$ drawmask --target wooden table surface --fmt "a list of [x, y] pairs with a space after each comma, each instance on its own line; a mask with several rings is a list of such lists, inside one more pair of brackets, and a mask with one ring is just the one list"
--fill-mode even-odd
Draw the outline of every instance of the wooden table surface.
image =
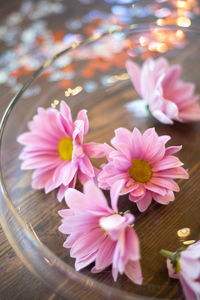
[[[142, 129], [148, 126], [156, 126], [159, 134], [168, 134], [172, 135], [174, 144], [183, 144], [184, 149], [181, 153], [180, 157], [190, 169], [191, 181], [186, 183], [181, 183], [182, 191], [178, 197], [175, 205], [173, 204], [165, 209], [154, 203], [149, 212], [145, 213], [146, 219], [140, 218], [138, 213], [138, 233], [142, 236], [144, 228], [155, 225], [161, 226], [163, 231], [166, 236], [166, 242], [173, 244], [173, 240], [177, 244], [175, 235], [170, 239], [169, 233], [173, 232], [179, 225], [182, 227], [193, 227], [192, 237], [199, 240], [200, 225], [198, 217], [200, 209], [199, 187], [198, 187], [200, 176], [199, 164], [200, 158], [200, 151], [199, 153], [200, 141], [199, 137], [200, 129], [200, 124], [194, 124], [184, 125], [176, 124], [172, 127], [158, 124], [155, 120], [145, 121], [146, 122], [143, 126], [141, 120], [137, 122], [131, 121], [130, 113], [127, 117], [127, 123], [131, 126], [139, 125]], [[30, 273], [16, 255], [6, 238], [0, 226], [0, 300], [22, 299], [61, 299], [53, 293], [42, 283], [34, 276]], [[116, 109], [116, 114], [108, 115], [111, 108], [109, 102], [101, 106], [102, 112], [105, 115], [92, 118], [97, 115], [96, 109], [92, 102], [87, 104], [91, 109], [90, 115], [93, 124], [99, 131], [99, 136], [106, 132], [106, 123], [112, 127], [126, 126], [125, 122], [121, 124], [120, 116], [123, 114], [119, 101], [116, 101], [116, 105], [120, 106]], [[196, 44], [192, 45], [188, 56], [188, 52], [179, 58], [180, 63], [186, 58], [191, 61], [188, 68], [188, 74], [193, 73], [192, 79], [197, 85], [197, 93], [200, 93], [200, 86], [197, 80], [199, 73], [195, 66], [195, 59], [199, 54]], [[0, 1], [0, 20], [5, 20], [6, 16], [12, 12], [17, 12], [23, 0], [17, 0], [15, 1]], [[3, 113], [14, 93], [7, 87], [3, 85], [1, 87], [0, 112], [1, 117]], [[130, 100], [132, 96], [132, 90], [130, 86], [126, 93], [126, 85], [122, 84], [121, 89], [116, 89], [115, 93], [110, 95], [109, 101], [112, 101], [112, 97], [117, 97], [120, 101], [120, 93], [122, 92], [124, 97]], [[183, 299], [182, 293], [178, 283], [175, 283], [171, 292], [166, 292], [170, 298]], [[68, 16], [82, 14], [88, 10], [88, 7], [82, 6], [75, 8], [69, 3]], [[149, 249], [147, 245], [143, 245], [147, 253], [154, 241], [157, 231], [153, 235], [149, 234], [146, 239], [149, 244]], [[174, 221], [172, 225], [165, 229], [163, 220], [168, 221], [171, 215]], [[159, 277], [166, 276], [166, 270], [156, 275], [159, 282]], [[152, 219], [160, 210], [160, 217], [156, 219], [154, 225]], [[0, 53], [6, 50], [4, 45], [0, 42]], [[156, 257], [152, 255], [151, 264], [156, 262]], [[150, 265], [147, 258], [147, 254], [145, 254], [145, 262]], [[152, 279], [148, 272], [148, 280], [150, 283]], [[104, 122], [104, 127], [101, 129], [102, 122]], [[180, 215], [175, 215], [178, 210]], [[61, 20], [59, 20], [59, 26], [61, 26]], [[163, 296], [162, 291], [159, 296]], [[198, 40], [198, 48], [200, 41]], [[53, 248], [53, 244], [49, 245]], [[158, 240], [158, 247], [160, 246]], [[56, 26], [56, 21], [54, 20]]]

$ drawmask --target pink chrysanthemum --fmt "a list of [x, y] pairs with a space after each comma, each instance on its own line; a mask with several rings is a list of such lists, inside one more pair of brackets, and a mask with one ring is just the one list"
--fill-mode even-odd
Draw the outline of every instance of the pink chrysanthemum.
[[159, 203], [166, 204], [174, 200], [174, 195], [173, 191], [177, 192], [179, 191], [179, 187], [173, 179], [178, 178], [188, 179], [188, 173], [181, 167], [183, 164], [178, 158], [172, 155], [180, 150], [182, 146], [177, 146], [165, 147], [165, 145], [170, 138], [169, 136], [158, 136], [153, 127], [145, 131], [143, 135], [140, 132], [136, 127], [132, 132], [125, 128], [118, 128], [115, 132], [115, 137], [111, 140], [111, 144], [117, 149], [114, 149], [105, 143], [105, 151], [107, 155], [108, 163], [104, 165], [102, 170], [98, 176], [99, 186], [104, 189], [110, 189], [113, 194], [120, 184], [122, 184], [121, 194], [129, 194], [129, 199], [137, 204], [138, 209], [142, 212], [146, 210], [151, 203], [152, 198]]
[[141, 69], [137, 64], [131, 61], [126, 61], [126, 67], [132, 82], [139, 95], [146, 101], [153, 116], [161, 122], [167, 124], [173, 124], [173, 119], [181, 122], [198, 121], [200, 120], [200, 106], [197, 101], [199, 97], [194, 95], [194, 91], [195, 87], [193, 83], [187, 82], [180, 80], [181, 70], [181, 66], [177, 65], [169, 66], [167, 60], [163, 58], [160, 58], [156, 60], [149, 59], [145, 61]]
[[161, 254], [168, 257], [167, 262], [168, 273], [171, 278], [179, 279], [186, 297], [186, 299], [191, 300], [195, 300], [200, 299], [200, 240], [185, 249], [179, 249], [174, 253], [165, 250], [161, 250]]
[[64, 194], [68, 187], [75, 187], [77, 176], [82, 184], [95, 177], [96, 170], [92, 165], [88, 157], [88, 156], [97, 158], [104, 156], [102, 145], [94, 143], [83, 143], [83, 136], [88, 132], [89, 126], [86, 110], [80, 110], [74, 123], [72, 120], [70, 108], [63, 100], [60, 106], [60, 111], [52, 108], [45, 109], [41, 108], [38, 108], [38, 114], [34, 116], [33, 120], [27, 124], [30, 131], [22, 134], [17, 139], [19, 143], [25, 146], [19, 157], [23, 162], [21, 166], [22, 169], [35, 169], [32, 176], [32, 187], [36, 189], [40, 189], [44, 188], [46, 193], [50, 192], [54, 189], [59, 187], [58, 196], [59, 201], [63, 200]]
[[[84, 194], [74, 189], [68, 189], [65, 195], [66, 202], [69, 208], [58, 212], [62, 218], [62, 224], [58, 229], [63, 233], [69, 235], [63, 245], [65, 248], [71, 248], [70, 255], [76, 259], [75, 266], [77, 271], [95, 262], [95, 266], [91, 269], [93, 273], [100, 272], [110, 265], [112, 265], [112, 272], [114, 280], [117, 281], [118, 271], [120, 274], [124, 273], [135, 283], [142, 284], [142, 278], [141, 269], [139, 261], [140, 257], [139, 242], [137, 235], [131, 225], [134, 220], [134, 215], [127, 213], [123, 215], [117, 213], [117, 208], [111, 209], [108, 205], [106, 199], [101, 191], [97, 188], [93, 182], [87, 182], [84, 186]], [[115, 205], [118, 192], [116, 189], [116, 193], [112, 195], [112, 201]]]

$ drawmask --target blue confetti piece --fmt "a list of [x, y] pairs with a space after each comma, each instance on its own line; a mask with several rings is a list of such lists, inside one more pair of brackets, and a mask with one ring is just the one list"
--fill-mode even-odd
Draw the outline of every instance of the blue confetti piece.
[[28, 88], [24, 93], [22, 97], [25, 98], [32, 97], [30, 96], [35, 96], [39, 94], [41, 90], [40, 86], [35, 86], [31, 88]]
[[91, 93], [95, 91], [98, 87], [98, 84], [97, 83], [93, 81], [88, 81], [90, 82], [87, 82], [83, 85], [84, 89], [87, 93]]
[[106, 75], [101, 78], [101, 83], [105, 86], [110, 86], [114, 84], [115, 83], [111, 82], [110, 77], [111, 79], [111, 75]]
[[132, 10], [133, 10], [130, 6], [129, 8], [121, 5], [116, 5], [111, 7], [111, 12], [115, 15], [119, 17], [121, 22], [128, 23], [133, 21]]
[[70, 33], [69, 33], [65, 35], [63, 39], [64, 43], [68, 44], [70, 40], [72, 40], [75, 35], [76, 34]]
[[4, 70], [0, 70], [0, 84], [3, 84], [7, 82], [8, 76], [7, 72]]
[[121, 27], [117, 25], [113, 25], [109, 27], [109, 31], [114, 31], [120, 29], [121, 29]]
[[111, 3], [115, 3], [115, 0], [103, 0], [106, 2], [110, 4]]
[[117, 40], [124, 40], [126, 37], [127, 36], [123, 33], [121, 32], [117, 32], [113, 34], [113, 37]]
[[131, 4], [136, 0], [118, 0], [118, 2], [117, 0], [118, 4]]
[[77, 30], [81, 28], [82, 26], [82, 22], [79, 20], [73, 20], [71, 21], [65, 23], [67, 24], [65, 24], [68, 29], [73, 30]]
[[132, 16], [134, 16], [138, 18], [143, 18], [148, 17], [151, 13], [149, 9], [144, 7], [138, 6], [134, 6], [134, 9], [131, 10], [132, 14]]
[[79, 0], [80, 3], [86, 5], [92, 4], [94, 1], [95, 0]]
[[61, 56], [61, 57], [57, 59], [54, 63], [55, 66], [59, 68], [62, 68], [66, 66], [72, 62], [72, 58], [69, 56]]
[[98, 10], [93, 10], [89, 12], [89, 16], [93, 19], [94, 19], [98, 18], [102, 16], [102, 12]]
[[63, 79], [64, 75], [61, 71], [54, 71], [50, 76], [48, 79], [48, 81], [53, 82], [59, 81]]
[[116, 15], [119, 16], [124, 16], [129, 15], [129, 8], [122, 6], [116, 5], [111, 7], [111, 12]]

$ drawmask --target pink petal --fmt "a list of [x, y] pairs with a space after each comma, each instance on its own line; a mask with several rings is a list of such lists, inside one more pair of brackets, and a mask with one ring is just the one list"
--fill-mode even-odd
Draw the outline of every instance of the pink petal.
[[137, 235], [134, 230], [134, 229], [129, 226], [125, 229], [125, 251], [124, 258], [125, 264], [129, 262], [127, 261], [133, 260], [135, 261], [140, 259], [140, 249], [139, 240]]
[[141, 94], [140, 81], [141, 75], [141, 71], [137, 64], [132, 61], [128, 60], [126, 62], [126, 68], [131, 80], [133, 84], [133, 85], [138, 93], [140, 96]]
[[173, 88], [174, 89], [169, 90], [165, 90], [165, 95], [167, 92], [167, 98], [169, 99], [173, 99], [175, 103], [179, 105], [179, 106], [185, 103], [187, 103], [188, 99], [190, 99], [194, 92], [195, 86], [193, 83], [185, 82], [178, 80], [180, 81], [177, 81]]
[[115, 130], [115, 142], [120, 144], [123, 143], [121, 144], [131, 143], [132, 138], [132, 134], [131, 131], [126, 128], [120, 127]]
[[157, 72], [159, 77], [161, 73], [162, 74], [168, 67], [168, 61], [163, 57], [159, 57], [159, 58], [155, 60], [155, 72], [157, 75]]
[[[164, 157], [165, 153], [165, 144], [160, 139], [156, 133], [154, 128], [149, 128], [151, 129], [146, 130], [144, 134], [143, 135], [143, 142], [144, 144], [143, 149], [143, 153], [142, 157], [143, 159], [151, 164], [162, 159]], [[153, 147], [151, 146], [154, 145]]]
[[97, 254], [95, 267], [98, 269], [104, 269], [109, 266], [112, 262], [114, 251], [116, 244], [116, 242], [112, 241], [108, 236], [101, 245], [99, 249]]
[[88, 133], [89, 127], [89, 123], [87, 115], [87, 110], [81, 110], [78, 114], [76, 120], [82, 120], [84, 124], [84, 128], [83, 133], [84, 135]]
[[58, 152], [57, 147], [53, 151], [52, 149], [50, 150], [44, 149], [46, 150], [40, 149], [32, 149], [32, 147], [25, 147], [21, 152], [19, 156], [19, 159], [24, 160], [37, 158], [37, 156], [45, 155], [49, 157], [58, 157]]
[[168, 190], [166, 193], [166, 195], [162, 195], [155, 193], [152, 194], [153, 199], [157, 202], [161, 204], [167, 205], [168, 204], [170, 203], [168, 202], [174, 201], [175, 197], [173, 192]]
[[166, 189], [173, 190], [171, 191], [179, 192], [180, 190], [180, 189], [176, 182], [175, 183], [172, 179], [166, 178], [158, 178], [154, 176], [153, 176], [150, 181], [153, 184], [157, 185]]
[[110, 193], [111, 201], [111, 205], [114, 211], [118, 212], [118, 206], [117, 208], [118, 198], [120, 193], [125, 183], [125, 181], [123, 178], [122, 180], [116, 181], [111, 187]]
[[55, 184], [57, 187], [61, 185], [61, 184], [68, 185], [73, 179], [76, 174], [77, 170], [77, 165], [71, 162], [65, 161], [61, 164], [61, 165], [57, 167], [54, 173], [53, 180]]
[[182, 149], [182, 146], [169, 146], [171, 147], [167, 147], [165, 153], [166, 157], [168, 155], [171, 155], [178, 152]]
[[35, 157], [26, 160], [21, 164], [21, 168], [22, 170], [33, 169], [41, 168], [53, 165], [55, 166], [57, 163], [57, 165], [63, 161], [60, 158], [60, 157], [53, 155], [53, 156], [46, 154], [48, 155], [39, 155]]
[[155, 177], [170, 178], [177, 178], [188, 179], [189, 177], [189, 175], [184, 168], [180, 167], [176, 167], [178, 168], [174, 168], [166, 170], [155, 172], [154, 171], [154, 175]]
[[89, 265], [93, 262], [95, 261], [97, 253], [97, 251], [96, 251], [92, 253], [91, 253], [88, 255], [80, 259], [76, 259], [75, 266], [76, 271], [78, 271]]
[[143, 281], [142, 273], [140, 263], [137, 261], [130, 261], [126, 264], [125, 268], [124, 273], [125, 271], [126, 276], [133, 282], [137, 284], [141, 285]]
[[165, 194], [166, 196], [166, 189], [164, 188], [162, 188], [150, 182], [146, 183], [144, 183], [144, 187], [148, 190], [159, 194], [164, 196]]
[[40, 189], [44, 188], [48, 181], [52, 183], [53, 173], [54, 175], [54, 169], [42, 172], [42, 169], [38, 169], [34, 171], [32, 175], [32, 188], [35, 189]]
[[153, 60], [151, 59], [147, 59], [143, 65], [141, 73], [141, 81], [140, 83], [142, 95], [147, 102], [149, 102], [148, 101], [152, 94], [155, 86], [156, 81], [155, 80], [155, 75], [153, 69], [154, 71], [155, 64]]
[[170, 259], [167, 259], [166, 264], [167, 264], [168, 274], [170, 278], [179, 279], [179, 275], [177, 274], [176, 274]]
[[[115, 248], [113, 258], [113, 262], [112, 267], [113, 265], [113, 269], [117, 269], [117, 273], [116, 270], [113, 277], [114, 279], [114, 281], [116, 281], [118, 272], [119, 270], [120, 274], [122, 274], [124, 270], [124, 266], [123, 261], [120, 254], [120, 246], [119, 242], [118, 242]], [[124, 231], [122, 231], [122, 235], [124, 236]]]
[[71, 209], [75, 211], [75, 213], [79, 213], [80, 214], [86, 212], [88, 208], [88, 202], [86, 196], [82, 193], [75, 189], [71, 188], [68, 188], [65, 194], [65, 199], [66, 203]]
[[[176, 82], [179, 78], [181, 73], [181, 66], [179, 65], [176, 65], [169, 67], [167, 70], [165, 77], [163, 81], [163, 88], [166, 90], [166, 94], [169, 89], [169, 92], [173, 87]], [[165, 93], [165, 97], [167, 97], [167, 94], [166, 95]]]
[[69, 209], [61, 209], [63, 210], [59, 210], [58, 213], [62, 218], [70, 216], [73, 216], [74, 214], [73, 210]]
[[[118, 151], [123, 153], [128, 160], [130, 161], [132, 157], [131, 148], [129, 145], [127, 147], [127, 143], [117, 143], [116, 144], [115, 139], [114, 137], [111, 141], [111, 143]], [[109, 157], [109, 159], [112, 154], [113, 153], [111, 153]]]
[[190, 106], [190, 108], [186, 108], [182, 111], [181, 111], [179, 115], [181, 119], [185, 122], [194, 121], [199, 121], [200, 119], [200, 108], [199, 104], [198, 104], [194, 106]]
[[191, 300], [197, 300], [199, 297], [199, 295], [195, 295], [194, 291], [193, 290], [187, 281], [185, 280], [184, 279], [181, 275], [180, 277], [180, 280], [184, 293], [186, 297], [186, 299]]
[[68, 188], [74, 188], [76, 184], [77, 177], [77, 173], [73, 178], [71, 182], [66, 186], [65, 185], [61, 185], [58, 191], [57, 196], [58, 201], [61, 202], [63, 199]]
[[135, 197], [143, 196], [145, 193], [145, 188], [143, 184], [139, 184], [138, 188], [132, 191], [131, 194]]
[[171, 138], [171, 137], [167, 135], [163, 135], [159, 137], [159, 141], [164, 144], [166, 144]]
[[39, 145], [39, 149], [49, 149], [55, 150], [55, 148], [57, 145], [57, 141], [52, 142], [51, 140], [45, 139], [42, 137], [31, 132], [26, 132], [17, 137], [17, 141], [21, 144], [27, 146], [35, 147], [33, 146], [38, 145]]
[[104, 240], [106, 236], [106, 234], [99, 228], [97, 228], [90, 232], [83, 235], [76, 241], [71, 249], [70, 253], [71, 257], [81, 258], [92, 253], [98, 249], [100, 249], [99, 248], [101, 244]]
[[88, 203], [88, 209], [93, 213], [102, 215], [103, 214], [107, 215], [108, 214], [113, 213], [113, 210], [108, 206], [107, 201], [103, 193], [92, 181], [88, 181], [84, 186], [84, 194], [86, 195]]
[[173, 121], [160, 110], [151, 110], [151, 107], [150, 110], [153, 116], [162, 123], [167, 124], [173, 124]]
[[133, 202], [137, 202], [143, 198], [145, 196], [143, 195], [137, 197], [133, 195], [132, 196], [132, 191], [129, 195], [129, 200]]
[[45, 193], [48, 193], [55, 189], [56, 187], [53, 181], [53, 175], [51, 178], [49, 175], [49, 179], [50, 180], [46, 181], [45, 185], [44, 189], [45, 187]]
[[74, 129], [74, 125], [72, 121], [71, 112], [71, 111], [68, 105], [63, 101], [61, 101], [60, 107], [61, 117], [61, 121], [64, 127], [66, 132], [67, 132], [70, 137], [72, 136]]
[[151, 150], [152, 146], [152, 145], [157, 146], [158, 140], [158, 136], [156, 132], [155, 133], [155, 128], [150, 128], [148, 129], [144, 132], [144, 133], [142, 137], [143, 141], [143, 153], [144, 153], [148, 152], [147, 153]]
[[63, 244], [63, 247], [67, 248], [71, 248], [78, 238], [79, 239], [81, 237], [82, 233], [76, 233], [69, 235]]
[[169, 100], [164, 100], [163, 103], [163, 112], [171, 119], [176, 119], [174, 118], [178, 117], [179, 111], [177, 105], [173, 102]]
[[120, 238], [119, 237], [123, 229], [127, 227], [128, 225], [132, 224], [134, 220], [134, 216], [131, 214], [126, 214], [123, 216], [122, 216], [118, 214], [112, 214], [112, 215], [105, 217], [101, 217], [99, 223], [100, 226], [107, 232], [108, 232], [109, 236], [112, 240], [116, 240]]
[[143, 144], [142, 133], [141, 135], [140, 131], [136, 128], [135, 127], [132, 133], [132, 146], [131, 144], [132, 150], [132, 155], [133, 153], [132, 160], [133, 158], [137, 159], [135, 158], [139, 158], [141, 157], [143, 152], [142, 153]]
[[[129, 159], [131, 159], [132, 155], [131, 148], [132, 135], [130, 131], [128, 129], [124, 128], [117, 128], [119, 129], [115, 130], [115, 136], [112, 140], [111, 138], [111, 143], [117, 150], [121, 152]], [[129, 145], [128, 147], [126, 146]]]
[[82, 185], [83, 185], [88, 181], [93, 180], [93, 178], [91, 179], [92, 178], [87, 175], [81, 172], [80, 168], [78, 171], [78, 178]]
[[79, 232], [86, 233], [97, 228], [98, 226], [98, 218], [88, 213], [85, 213], [87, 214], [68, 216], [62, 220], [64, 221], [63, 222], [61, 226], [58, 227], [59, 231], [65, 234], [69, 234]]
[[75, 128], [73, 132], [73, 140], [77, 142], [77, 143], [81, 143], [81, 144], [83, 143], [84, 129], [84, 121], [80, 120], [76, 120], [74, 124], [75, 126]]
[[81, 172], [87, 175], [87, 176], [92, 178], [93, 176], [94, 178], [95, 173], [94, 175], [94, 170], [92, 165], [90, 161], [87, 156], [83, 156], [85, 157], [79, 159], [79, 165]]
[[104, 143], [104, 152], [106, 157], [109, 162], [109, 159], [110, 161], [109, 156], [112, 151], [114, 151], [114, 149], [106, 143]]
[[83, 149], [86, 155], [90, 156], [88, 157], [97, 158], [103, 157], [105, 156], [104, 149], [104, 144], [102, 144], [90, 142], [91, 143], [87, 143], [83, 144]]
[[118, 269], [115, 267], [116, 268], [112, 267], [112, 275], [115, 282], [117, 281], [118, 273]]
[[177, 157], [173, 156], [167, 156], [165, 157], [160, 161], [154, 164], [152, 170], [158, 172], [156, 171], [160, 171], [173, 168], [179, 167], [183, 165], [183, 164]]
[[152, 201], [152, 193], [148, 191], [147, 191], [144, 197], [138, 201], [136, 203], [138, 208], [140, 212], [144, 212], [150, 205]]
[[109, 159], [112, 160], [114, 165], [115, 165], [116, 169], [124, 171], [125, 170], [126, 170], [132, 166], [131, 161], [126, 158], [123, 154], [117, 151], [112, 151], [109, 156]]
[[100, 185], [108, 184], [108, 186], [110, 186], [116, 182], [116, 181], [124, 179], [127, 180], [131, 177], [130, 176], [127, 172], [128, 171], [121, 171], [117, 170], [113, 163], [108, 163], [108, 164], [104, 166], [102, 171], [99, 173], [98, 177], [98, 181]]
[[83, 148], [83, 146], [78, 144], [74, 143], [73, 148], [72, 161], [74, 162], [78, 160], [80, 158], [84, 157], [85, 155]]
[[121, 195], [123, 195], [131, 192], [139, 187], [139, 183], [135, 182], [134, 181], [132, 178], [130, 178], [123, 187], [121, 191]]

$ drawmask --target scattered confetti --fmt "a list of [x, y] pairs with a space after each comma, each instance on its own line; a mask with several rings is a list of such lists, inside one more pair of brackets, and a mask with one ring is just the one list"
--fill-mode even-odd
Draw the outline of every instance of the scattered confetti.
[[88, 93], [92, 93], [98, 88], [98, 84], [94, 81], [89, 81], [85, 83], [84, 86], [84, 90]]
[[[88, 82], [88, 78], [92, 78], [97, 71], [108, 72], [112, 67], [123, 68], [127, 58], [140, 56], [143, 60], [156, 52], [165, 52], [175, 47], [180, 48], [184, 46], [186, 42], [186, 34], [180, 29], [183, 27], [189, 27], [192, 21], [199, 13], [198, 3], [195, 1], [190, 2], [178, 1], [177, 2], [164, 0], [148, 1], [148, 4], [142, 6], [140, 1], [132, 0], [104, 0], [110, 7], [110, 13], [97, 8], [97, 9], [90, 8], [90, 4], [94, 4], [94, 0], [73, 0], [80, 4], [87, 6], [87, 13], [80, 15], [79, 19], [75, 18], [69, 19], [59, 27], [53, 28], [50, 25], [52, 21], [51, 16], [61, 15], [63, 19], [69, 9], [65, 1], [49, 0], [40, 0], [36, 2], [29, 0], [24, 0], [17, 11], [7, 16], [4, 23], [0, 25], [0, 41], [5, 45], [5, 50], [0, 56], [0, 84], [8, 86], [14, 94], [21, 85], [21, 77], [35, 71], [46, 60], [53, 55], [72, 45], [75, 49], [82, 40], [88, 37], [95, 39], [105, 32], [112, 32], [134, 22], [140, 23], [146, 21], [151, 22], [156, 21], [161, 29], [150, 32], [147, 34], [141, 33], [127, 39], [124, 33], [115, 33], [107, 39], [103, 39], [94, 43], [89, 46], [80, 48], [67, 55], [62, 56], [54, 62], [53, 67], [44, 71], [42, 75], [45, 80], [52, 82], [59, 82], [59, 86], [64, 89], [72, 87], [75, 76], [76, 68], [76, 62], [81, 61], [81, 70], [79, 74], [82, 76], [82, 84], [86, 93], [91, 93], [97, 89], [99, 83], [93, 80]], [[162, 25], [175, 24], [181, 27], [176, 32], [170, 30], [167, 34], [162, 31]], [[113, 84], [109, 81], [110, 75], [101, 77], [100, 82], [106, 86]], [[39, 89], [28, 90], [26, 96], [39, 93]]]

